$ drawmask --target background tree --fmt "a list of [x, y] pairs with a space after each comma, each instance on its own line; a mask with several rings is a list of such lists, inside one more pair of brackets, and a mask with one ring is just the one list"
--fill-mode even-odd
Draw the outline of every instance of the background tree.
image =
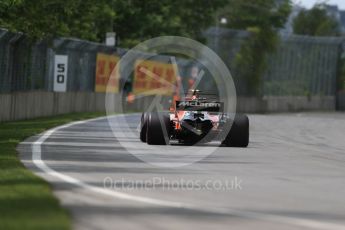
[[295, 34], [303, 35], [318, 36], [340, 36], [340, 27], [339, 23], [335, 18], [327, 13], [326, 6], [323, 2], [322, 4], [318, 4], [314, 6], [311, 10], [302, 10], [299, 14], [294, 20], [293, 25], [293, 29]]
[[147, 1], [137, 0], [126, 1], [120, 0], [116, 0], [114, 3], [114, 8], [116, 12], [116, 16], [114, 20], [114, 30], [118, 35], [121, 41], [122, 46], [130, 47], [142, 41], [156, 36], [171, 35], [184, 36], [200, 40], [202, 31], [212, 24], [215, 11], [226, 4], [226, 0], [215, 0], [211, 1], [207, 0], [145, 0]]
[[13, 31], [21, 31], [36, 39], [61, 36], [75, 37], [100, 42], [104, 40], [105, 33], [114, 30], [122, 41], [122, 45], [131, 46], [145, 39], [161, 35], [179, 35], [193, 38], [200, 39], [201, 31], [209, 26], [213, 21], [214, 12], [225, 4], [227, 0], [144, 0], [67, 0], [0, 0], [0, 11], [1, 15], [0, 26], [7, 28]]
[[67, 1], [55, 0], [11, 0], [13, 1], [5, 0], [11, 3], [5, 5], [1, 5], [1, 11], [3, 11], [2, 19], [0, 22], [2, 27], [6, 27], [12, 31], [18, 31], [23, 32], [35, 39], [60, 36], [71, 36], [84, 39], [95, 40], [93, 41], [99, 40], [101, 35], [106, 31], [111, 29], [110, 24], [104, 22], [110, 22], [115, 15], [109, 6], [109, 1], [105, 0], [71, 0]]
[[260, 95], [262, 77], [267, 68], [267, 55], [275, 50], [279, 42], [278, 29], [283, 28], [291, 11], [291, 0], [245, 0], [228, 0], [227, 7], [219, 12], [219, 15], [226, 18], [228, 22], [227, 27], [234, 29], [246, 30], [250, 32], [251, 36], [247, 40], [242, 46], [241, 49], [236, 58], [235, 63], [236, 74], [242, 79], [246, 81], [248, 88], [246, 94]]

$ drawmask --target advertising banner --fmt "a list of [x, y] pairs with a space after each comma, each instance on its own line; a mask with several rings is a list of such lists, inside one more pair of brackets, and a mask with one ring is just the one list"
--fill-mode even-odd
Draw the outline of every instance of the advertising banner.
[[173, 95], [176, 85], [176, 80], [177, 78], [176, 73], [177, 67], [176, 65], [164, 63], [156, 61], [138, 60], [135, 64], [135, 69], [133, 87], [133, 93], [137, 95], [141, 94], [146, 95]]
[[119, 81], [120, 77], [116, 68], [119, 63], [120, 57], [117, 56], [98, 53], [97, 58], [96, 74], [95, 87], [95, 92], [99, 92], [103, 93], [107, 91], [107, 86], [109, 82], [109, 85], [108, 92], [117, 93], [119, 92]]

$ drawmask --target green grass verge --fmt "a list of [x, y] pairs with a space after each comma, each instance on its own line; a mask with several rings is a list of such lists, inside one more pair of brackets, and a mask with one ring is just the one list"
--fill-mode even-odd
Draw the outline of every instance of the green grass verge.
[[71, 229], [71, 224], [68, 212], [61, 207], [57, 199], [53, 196], [51, 187], [48, 183], [41, 179], [25, 168], [18, 158], [16, 147], [20, 142], [29, 137], [43, 132], [48, 129], [78, 120], [83, 120], [101, 116], [105, 114], [99, 113], [84, 113], [80, 114], [71, 114], [47, 118], [24, 121], [0, 123], [0, 229], [13, 230], [41, 229], [58, 230]]

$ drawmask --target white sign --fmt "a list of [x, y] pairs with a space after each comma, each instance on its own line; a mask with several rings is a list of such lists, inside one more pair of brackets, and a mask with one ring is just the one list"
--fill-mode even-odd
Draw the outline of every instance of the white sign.
[[54, 74], [54, 91], [57, 92], [66, 92], [67, 88], [67, 83], [68, 63], [68, 56], [64, 55], [55, 55]]
[[109, 46], [113, 47], [116, 46], [116, 33], [112, 32], [108, 32], [107, 34], [106, 32], [106, 45]]

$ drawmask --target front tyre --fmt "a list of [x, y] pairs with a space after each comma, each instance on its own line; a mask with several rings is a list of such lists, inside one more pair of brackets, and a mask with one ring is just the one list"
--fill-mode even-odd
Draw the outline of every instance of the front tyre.
[[233, 124], [229, 133], [226, 138], [223, 142], [222, 144], [228, 147], [236, 147], [243, 148], [248, 147], [249, 143], [249, 120], [248, 116], [241, 114], [236, 114]]

